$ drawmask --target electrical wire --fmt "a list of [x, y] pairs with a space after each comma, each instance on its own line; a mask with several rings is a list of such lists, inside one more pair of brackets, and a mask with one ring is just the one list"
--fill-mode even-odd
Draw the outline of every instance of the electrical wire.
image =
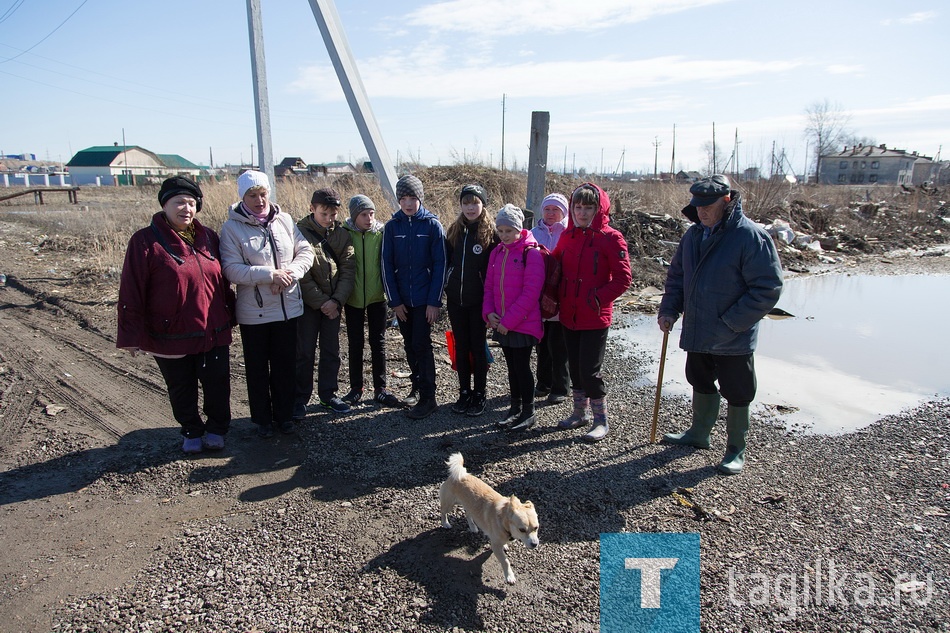
[[0, 16], [0, 23], [4, 22], [12, 16], [23, 4], [26, 0], [18, 0]]
[[83, 0], [81, 4], [54, 29], [44, 37], [32, 46], [26, 49], [13, 57], [0, 60], [0, 64], [11, 61], [29, 52], [44, 42], [64, 25], [89, 1], [87, 0]]

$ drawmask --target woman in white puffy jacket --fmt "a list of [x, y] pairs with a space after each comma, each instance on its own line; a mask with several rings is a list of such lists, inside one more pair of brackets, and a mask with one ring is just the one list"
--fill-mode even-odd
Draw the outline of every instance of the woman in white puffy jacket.
[[243, 346], [250, 413], [261, 437], [272, 437], [275, 425], [285, 434], [295, 430], [292, 419], [295, 384], [296, 320], [304, 312], [299, 281], [313, 264], [313, 249], [297, 228], [292, 218], [269, 200], [270, 186], [266, 173], [248, 170], [237, 179], [240, 201], [232, 205], [220, 233], [220, 246], [224, 274], [237, 288], [236, 314]]

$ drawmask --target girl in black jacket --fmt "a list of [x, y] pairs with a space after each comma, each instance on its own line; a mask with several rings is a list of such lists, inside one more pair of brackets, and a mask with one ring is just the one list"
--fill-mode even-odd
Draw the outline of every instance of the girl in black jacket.
[[486, 212], [487, 194], [480, 185], [470, 184], [463, 187], [460, 193], [460, 212], [457, 219], [447, 230], [447, 249], [449, 269], [446, 291], [448, 313], [455, 342], [455, 354], [460, 394], [451, 410], [456, 413], [479, 417], [485, 410], [488, 361], [485, 345], [487, 327], [481, 316], [485, 278], [490, 252], [498, 242], [492, 217]]

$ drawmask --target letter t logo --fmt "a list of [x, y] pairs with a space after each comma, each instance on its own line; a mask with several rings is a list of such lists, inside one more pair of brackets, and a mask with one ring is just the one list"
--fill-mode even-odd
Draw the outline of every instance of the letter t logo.
[[641, 595], [641, 608], [657, 609], [661, 608], [661, 570], [674, 568], [679, 559], [675, 558], [624, 558], [625, 569], [639, 569], [641, 573], [641, 581], [640, 585]]

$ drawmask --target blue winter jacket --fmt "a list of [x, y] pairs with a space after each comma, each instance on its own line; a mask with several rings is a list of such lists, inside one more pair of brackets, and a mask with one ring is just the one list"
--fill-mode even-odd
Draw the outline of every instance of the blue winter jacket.
[[684, 351], [720, 355], [740, 355], [752, 353], [756, 349], [758, 324], [779, 299], [783, 283], [782, 269], [774, 243], [767, 233], [743, 214], [738, 192], [733, 192], [732, 201], [727, 205], [720, 228], [704, 241], [703, 230], [695, 207], [687, 206], [682, 212], [694, 222], [681, 239], [670, 266], [658, 316], [676, 319], [684, 315], [680, 344]]
[[383, 235], [382, 262], [384, 288], [390, 307], [441, 306], [441, 299], [445, 282], [446, 264], [445, 232], [437, 217], [422, 206], [412, 217], [408, 216], [400, 210], [396, 211], [391, 219], [386, 223]]

